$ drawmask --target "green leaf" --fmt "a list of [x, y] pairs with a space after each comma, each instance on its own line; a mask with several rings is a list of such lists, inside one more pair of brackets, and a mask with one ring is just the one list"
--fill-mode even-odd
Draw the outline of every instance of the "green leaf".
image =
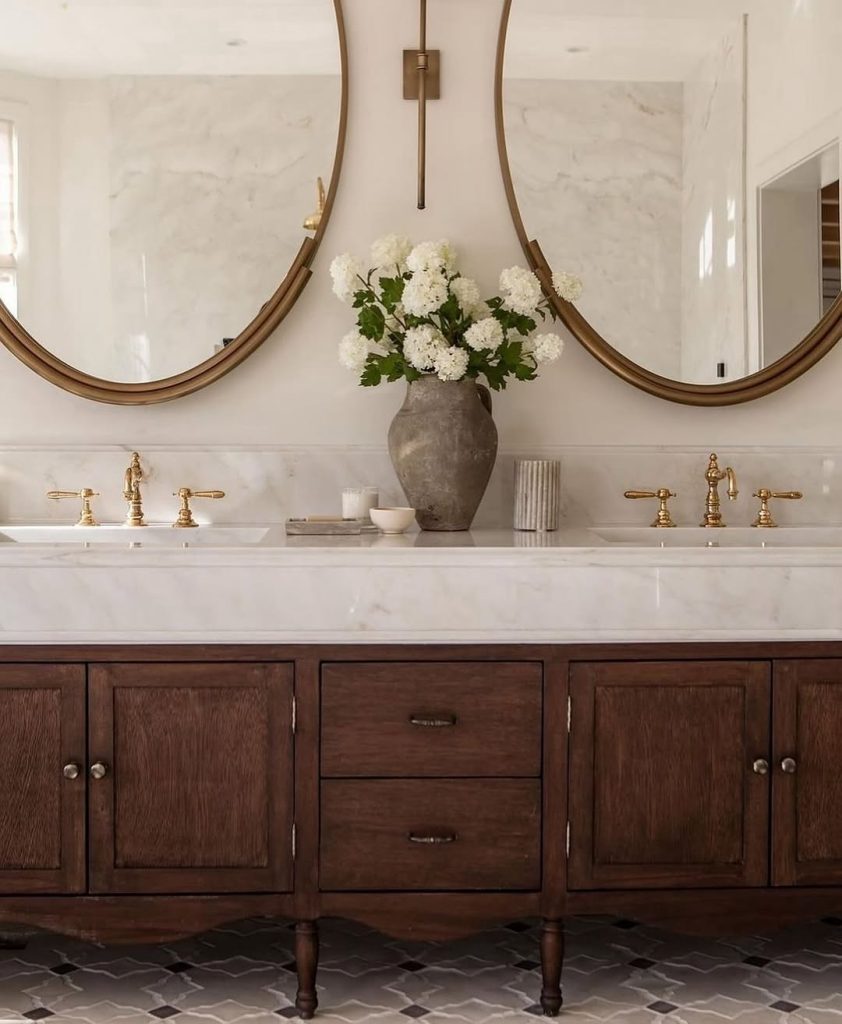
[[378, 357], [370, 357], [361, 375], [360, 384], [364, 387], [371, 387], [379, 385], [382, 379], [382, 374], [380, 369]]
[[360, 308], [369, 303], [373, 303], [377, 302], [375, 293], [369, 289], [360, 289], [354, 293], [354, 299], [353, 308]]
[[382, 309], [377, 306], [366, 306], [362, 308], [358, 317], [358, 327], [362, 335], [371, 340], [378, 341], [382, 338], [385, 331], [385, 316]]
[[514, 373], [517, 380], [524, 381], [531, 381], [536, 379], [537, 375], [534, 368], [525, 363], [520, 363], [515, 369]]
[[380, 278], [381, 301], [387, 312], [392, 313], [400, 302], [403, 296], [405, 282], [402, 277], [394, 278]]

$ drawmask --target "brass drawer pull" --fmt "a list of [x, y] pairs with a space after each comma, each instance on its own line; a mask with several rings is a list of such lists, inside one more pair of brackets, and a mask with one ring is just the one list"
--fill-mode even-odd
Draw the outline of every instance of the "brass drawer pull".
[[457, 723], [457, 716], [450, 714], [441, 715], [427, 714], [410, 714], [409, 721], [411, 725], [419, 727], [432, 728], [439, 728], [454, 727]]
[[74, 762], [71, 762], [63, 766], [63, 777], [68, 780], [73, 781], [80, 777], [81, 771], [80, 765]]
[[791, 757], [784, 757], [781, 762], [781, 768], [784, 773], [789, 774], [795, 774], [797, 770], [797, 763], [795, 759]]
[[428, 845], [435, 845], [448, 844], [456, 842], [458, 837], [456, 833], [427, 835], [410, 832], [407, 839], [412, 843]]
[[765, 759], [761, 758], [754, 761], [752, 767], [754, 773], [763, 776], [767, 775], [769, 771], [769, 762]]
[[89, 773], [92, 779], [99, 780], [105, 778], [108, 773], [108, 766], [103, 762], [98, 761], [90, 766]]

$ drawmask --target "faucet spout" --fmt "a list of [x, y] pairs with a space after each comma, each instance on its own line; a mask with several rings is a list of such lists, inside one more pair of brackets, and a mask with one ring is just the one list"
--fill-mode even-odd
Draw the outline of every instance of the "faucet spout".
[[125, 525], [129, 527], [143, 527], [147, 525], [144, 519], [140, 483], [145, 478], [140, 462], [139, 452], [133, 452], [131, 462], [124, 475], [123, 496], [129, 504]]
[[735, 471], [730, 467], [726, 467], [725, 471], [728, 481], [728, 498], [732, 501], [737, 499], [739, 492], [737, 486], [737, 481]]
[[719, 483], [727, 478], [728, 482], [728, 496], [731, 501], [735, 500], [738, 494], [736, 474], [732, 468], [727, 466], [725, 470], [720, 469], [717, 455], [712, 452], [705, 475], [708, 489], [706, 499], [704, 516], [701, 526], [708, 528], [721, 528], [726, 525], [722, 520], [718, 487]]

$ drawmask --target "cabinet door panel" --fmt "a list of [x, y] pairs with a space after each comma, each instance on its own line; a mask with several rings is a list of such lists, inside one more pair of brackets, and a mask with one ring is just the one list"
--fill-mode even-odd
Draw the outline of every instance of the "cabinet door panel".
[[290, 666], [212, 664], [95, 666], [91, 668], [90, 716], [91, 758], [108, 766], [105, 778], [90, 781], [92, 888], [98, 892], [189, 892], [286, 891], [291, 889], [292, 767], [291, 719], [292, 673]]
[[574, 665], [571, 672], [570, 803], [571, 843], [569, 875], [571, 889], [760, 886], [768, 883], [769, 777], [752, 772], [754, 759], [769, 758], [770, 670], [768, 663], [679, 662], [671, 663], [591, 663]]
[[[75, 893], [85, 891], [85, 669], [79, 666], [0, 665], [0, 823], [0, 895], [23, 893]], [[77, 764], [81, 773], [74, 779], [64, 778], [63, 766]]]
[[[777, 885], [842, 885], [842, 660], [807, 660], [776, 663], [774, 695], [773, 830], [773, 882]], [[795, 761], [795, 773], [785, 773], [780, 765], [786, 757]]]

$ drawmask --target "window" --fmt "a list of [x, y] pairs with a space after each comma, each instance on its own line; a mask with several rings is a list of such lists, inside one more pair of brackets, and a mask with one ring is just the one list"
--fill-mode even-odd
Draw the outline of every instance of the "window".
[[17, 269], [18, 239], [17, 162], [17, 152], [15, 128], [13, 121], [0, 118], [0, 300], [13, 314], [17, 315]]

